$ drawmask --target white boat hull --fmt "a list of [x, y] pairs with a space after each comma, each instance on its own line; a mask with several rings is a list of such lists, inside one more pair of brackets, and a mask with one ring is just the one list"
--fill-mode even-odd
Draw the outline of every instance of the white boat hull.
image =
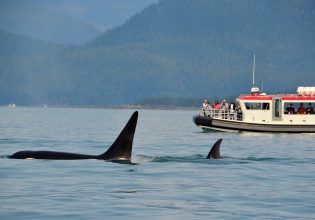
[[315, 133], [315, 125], [308, 125], [276, 124], [272, 124], [254, 123], [250, 123], [242, 121], [223, 119], [196, 115], [198, 116], [194, 116], [193, 120], [196, 125], [204, 130], [230, 131], [237, 132], [241, 131], [258, 132], [271, 132], [292, 133]]

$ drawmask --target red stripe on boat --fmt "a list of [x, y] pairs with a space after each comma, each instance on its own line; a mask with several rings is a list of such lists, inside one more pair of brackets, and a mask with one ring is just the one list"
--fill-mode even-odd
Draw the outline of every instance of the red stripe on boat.
[[254, 100], [252, 101], [257, 100], [272, 100], [272, 97], [268, 96], [240, 96], [239, 99], [242, 100]]
[[306, 100], [313, 101], [315, 100], [315, 96], [285, 96], [281, 98], [283, 99], [281, 100], [286, 100], [297, 101], [299, 100], [304, 101]]

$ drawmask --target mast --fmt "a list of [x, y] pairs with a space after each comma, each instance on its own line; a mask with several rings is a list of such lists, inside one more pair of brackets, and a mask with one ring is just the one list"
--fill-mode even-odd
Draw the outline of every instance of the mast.
[[253, 83], [252, 81], [253, 85], [251, 89], [251, 94], [254, 95], [259, 95], [259, 88], [257, 87], [255, 87], [255, 52], [254, 55], [253, 70], [252, 74], [253, 76]]
[[252, 71], [253, 79], [253, 86], [252, 86], [254, 89], [255, 85], [255, 54], [254, 52], [254, 56], [253, 69], [253, 73]]

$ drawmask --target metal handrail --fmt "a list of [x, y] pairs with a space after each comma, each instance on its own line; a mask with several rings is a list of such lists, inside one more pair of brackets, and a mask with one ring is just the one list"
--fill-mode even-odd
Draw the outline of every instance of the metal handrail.
[[201, 109], [200, 116], [204, 116], [221, 119], [234, 120], [243, 120], [243, 116], [242, 113], [234, 111], [227, 110], [221, 109]]

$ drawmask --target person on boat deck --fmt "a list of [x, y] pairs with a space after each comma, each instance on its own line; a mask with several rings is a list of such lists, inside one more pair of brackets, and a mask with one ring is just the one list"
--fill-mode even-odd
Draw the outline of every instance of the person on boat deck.
[[305, 114], [305, 109], [302, 102], [301, 104], [300, 102], [300, 106], [297, 111], [298, 114]]
[[207, 100], [207, 99], [205, 99], [203, 105], [203, 110], [202, 108], [204, 116], [207, 116], [207, 113], [206, 112], [212, 109], [210, 103], [211, 102]]
[[306, 114], [313, 114], [314, 112], [313, 113], [313, 108], [311, 103], [309, 103], [307, 108], [306, 109]]
[[208, 100], [206, 98], [203, 103], [203, 109], [206, 109], [208, 102]]
[[225, 99], [223, 99], [222, 104], [221, 102], [220, 109], [222, 109], [224, 111], [228, 111], [229, 107], [229, 106]]
[[218, 101], [216, 100], [213, 106], [214, 109], [220, 109], [220, 105]]
[[235, 119], [236, 111], [235, 113], [236, 108], [234, 100], [232, 100], [230, 105], [229, 108], [230, 115], [230, 119], [234, 120]]
[[292, 103], [286, 108], [286, 113], [289, 114], [295, 114], [295, 109]]
[[220, 107], [221, 110], [225, 119], [227, 119], [227, 115], [229, 108], [229, 106], [225, 99], [223, 99], [223, 100]]
[[237, 116], [237, 120], [242, 120], [242, 110], [240, 105], [239, 102], [236, 108]]
[[234, 113], [236, 108], [234, 100], [232, 100], [230, 106], [229, 107], [229, 111], [230, 113]]

